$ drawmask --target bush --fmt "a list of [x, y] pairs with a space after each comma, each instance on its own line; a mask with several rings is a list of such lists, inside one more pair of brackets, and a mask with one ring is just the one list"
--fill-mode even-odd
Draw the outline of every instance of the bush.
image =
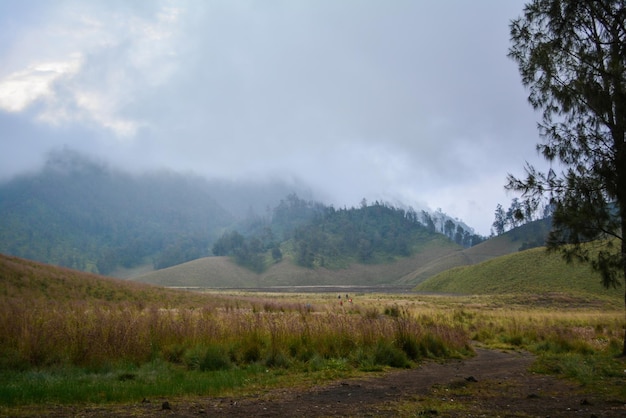
[[412, 360], [418, 360], [421, 356], [420, 343], [417, 336], [409, 333], [398, 333], [396, 340], [397, 346]]
[[374, 358], [375, 364], [385, 365], [397, 368], [406, 368], [411, 366], [405, 352], [395, 346], [389, 342], [380, 340], [375, 349]]
[[382, 369], [379, 365], [375, 364], [374, 355], [371, 349], [366, 349], [359, 347], [350, 357], [351, 362], [362, 371], [368, 372], [375, 371], [381, 371]]
[[257, 334], [251, 334], [242, 338], [239, 345], [233, 349], [233, 354], [232, 356], [234, 360], [245, 364], [248, 364], [257, 362], [261, 359], [263, 350], [265, 345], [261, 337]]
[[190, 370], [209, 371], [226, 370], [231, 368], [232, 364], [229, 357], [223, 348], [215, 345], [212, 345], [207, 347], [199, 346], [194, 347], [186, 352], [184, 356], [184, 363]]
[[216, 346], [209, 346], [206, 350], [204, 355], [200, 364], [200, 371], [210, 371], [225, 370], [230, 369], [232, 365], [229, 357], [223, 348]]
[[390, 316], [396, 318], [400, 317], [401, 313], [401, 311], [397, 304], [392, 306], [389, 306], [384, 309], [384, 314], [388, 316]]
[[291, 362], [289, 358], [285, 353], [280, 350], [273, 349], [269, 352], [267, 357], [265, 360], [265, 366], [273, 368], [287, 368], [290, 366]]
[[440, 337], [435, 335], [431, 333], [425, 333], [420, 340], [420, 350], [423, 356], [428, 357], [442, 358], [449, 354], [449, 350], [444, 341]]

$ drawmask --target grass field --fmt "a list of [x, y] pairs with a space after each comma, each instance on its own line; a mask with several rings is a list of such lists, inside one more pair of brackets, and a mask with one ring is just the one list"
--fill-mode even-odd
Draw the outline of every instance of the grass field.
[[494, 258], [478, 264], [454, 268], [441, 273], [415, 287], [416, 291], [474, 294], [489, 294], [522, 293], [543, 294], [555, 292], [618, 301], [623, 304], [624, 292], [623, 287], [606, 289], [602, 286], [600, 274], [591, 270], [590, 265], [575, 263], [567, 264], [558, 253], [548, 253], [544, 247], [539, 247]]
[[534, 370], [574, 379], [583, 385], [622, 396], [624, 364], [614, 357], [621, 351], [624, 322], [624, 309], [617, 298], [599, 296], [596, 292], [582, 288], [574, 292], [515, 292], [473, 296], [366, 294], [288, 294], [233, 292], [185, 292], [98, 277], [12, 258], [0, 258], [0, 416], [24, 405], [138, 402], [144, 397], [193, 396], [197, 395], [216, 396], [262, 390], [273, 387], [307, 385], [328, 380], [414, 366], [424, 361], [472, 356], [475, 341], [489, 347], [531, 351], [538, 355]]
[[356, 296], [340, 305], [335, 294], [256, 294], [258, 293], [211, 293], [205, 306], [178, 308], [139, 307], [128, 304], [53, 304], [43, 301], [28, 308], [5, 304], [0, 318], [2, 337], [0, 388], [0, 405], [11, 406], [38, 403], [98, 403], [135, 401], [146, 396], [223, 395], [282, 385], [298, 385], [396, 368], [411, 367], [424, 360], [471, 356], [471, 340], [493, 348], [526, 349], [540, 355], [537, 370], [575, 378], [587, 385], [622, 377], [622, 365], [612, 359], [621, 347], [623, 311], [614, 305], [562, 296], [552, 300], [503, 295], [498, 297], [468, 297], [366, 294]]

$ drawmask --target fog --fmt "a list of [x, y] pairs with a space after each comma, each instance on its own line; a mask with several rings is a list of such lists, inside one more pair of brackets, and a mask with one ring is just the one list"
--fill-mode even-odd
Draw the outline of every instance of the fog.
[[507, 173], [520, 174], [525, 161], [536, 163], [536, 115], [529, 106], [514, 62], [506, 57], [509, 44], [508, 22], [522, 13], [524, 2], [495, 0], [395, 1], [172, 1], [0, 1], [0, 180], [40, 166], [50, 151], [67, 148], [108, 161], [112, 165], [132, 171], [165, 168], [216, 178], [239, 180], [279, 179], [308, 185], [316, 197], [336, 206], [355, 206], [363, 198], [445, 211], [487, 236], [497, 203], [507, 206], [513, 196], [506, 194], [503, 187]]

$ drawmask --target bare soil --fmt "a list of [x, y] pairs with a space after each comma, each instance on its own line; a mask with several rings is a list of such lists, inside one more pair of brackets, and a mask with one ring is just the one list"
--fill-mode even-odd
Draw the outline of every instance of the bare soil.
[[626, 417], [626, 399], [601, 399], [596, 391], [590, 391], [558, 378], [529, 372], [533, 357], [526, 353], [497, 351], [478, 348], [473, 358], [442, 363], [428, 362], [414, 369], [390, 372], [376, 377], [344, 380], [304, 389], [287, 388], [275, 389], [256, 395], [227, 398], [154, 399], [127, 405], [77, 406], [49, 406], [44, 412], [40, 409], [20, 412], [30, 416], [63, 417], [197, 417], [208, 416], [251, 417], [391, 417], [399, 416], [434, 417]]

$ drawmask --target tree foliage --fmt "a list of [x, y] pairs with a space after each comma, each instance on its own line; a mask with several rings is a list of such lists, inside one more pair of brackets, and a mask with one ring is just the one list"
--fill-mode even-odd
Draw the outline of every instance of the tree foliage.
[[221, 208], [205, 190], [205, 183], [202, 179], [164, 172], [139, 175], [132, 175], [112, 169], [73, 152], [66, 151], [52, 154], [41, 172], [21, 176], [0, 185], [0, 252], [76, 269], [108, 274], [120, 267], [132, 267], [152, 261], [157, 268], [178, 264], [208, 254], [209, 243], [215, 239], [219, 229], [234, 222], [231, 215]]
[[278, 262], [283, 259], [283, 249], [298, 265], [309, 268], [324, 267], [334, 268], [352, 262], [371, 264], [386, 262], [394, 258], [410, 256], [421, 243], [439, 235], [436, 224], [441, 224], [441, 234], [446, 224], [447, 237], [461, 245], [470, 246], [482, 242], [484, 238], [463, 227], [441, 212], [434, 217], [423, 211], [420, 216], [414, 209], [405, 210], [377, 201], [370, 205], [364, 198], [358, 207], [338, 209], [315, 202], [302, 200], [295, 194], [290, 194], [273, 210], [271, 219], [256, 218], [254, 222], [244, 221], [238, 230], [224, 233], [213, 245], [213, 254], [231, 256], [235, 263], [261, 273], [271, 261]]
[[[155, 268], [164, 268], [209, 255], [227, 255], [243, 266], [258, 272], [286, 257], [293, 258], [303, 265], [313, 267], [326, 261], [351, 259], [369, 263], [384, 261], [389, 257], [408, 255], [416, 243], [409, 232], [421, 222], [426, 235], [442, 232], [448, 219], [447, 236], [464, 246], [474, 245], [483, 239], [439, 210], [436, 214], [399, 209], [377, 202], [370, 206], [364, 198], [359, 208], [336, 210], [321, 203], [302, 199], [292, 192], [271, 210], [269, 202], [263, 215], [258, 215], [251, 206], [245, 218], [236, 218], [221, 205], [228, 193], [227, 184], [217, 187], [198, 177], [167, 172], [155, 172], [134, 175], [114, 169], [73, 151], [52, 152], [41, 171], [20, 176], [0, 184], [0, 252], [30, 259], [103, 274], [115, 273], [120, 267], [129, 268], [152, 263]], [[242, 191], [258, 201], [254, 191], [248, 187], [232, 186], [230, 204], [244, 201]], [[214, 195], [221, 196], [219, 204]]]
[[535, 0], [526, 5], [523, 16], [511, 22], [511, 42], [509, 56], [517, 62], [523, 83], [529, 90], [529, 102], [534, 108], [542, 111], [543, 117], [537, 128], [543, 141], [536, 148], [549, 162], [557, 162], [564, 171], [557, 173], [551, 169], [544, 173], [528, 164], [524, 180], [509, 176], [507, 188], [521, 192], [530, 206], [536, 208], [544, 197], [553, 205], [553, 229], [548, 238], [548, 247], [560, 250], [568, 260], [577, 259], [588, 262], [601, 272], [605, 286], [615, 286], [626, 277], [626, 246], [622, 234], [626, 228], [626, 2], [622, 0]]
[[407, 211], [377, 202], [369, 206], [363, 201], [360, 207], [336, 210], [330, 206], [322, 215], [316, 217], [309, 223], [302, 226], [295, 231], [294, 240], [297, 249], [296, 256], [297, 263], [305, 267], [324, 266], [327, 262], [340, 256], [351, 258], [363, 263], [373, 263], [382, 261], [390, 257], [411, 255], [411, 246], [416, 240], [417, 236], [427, 236], [431, 234], [419, 220], [414, 210]]
[[[505, 211], [502, 205], [498, 203], [494, 215], [494, 221], [492, 224], [492, 234], [499, 235], [536, 220], [545, 220], [552, 217], [552, 206], [548, 204], [543, 206], [543, 209], [539, 211], [528, 201], [521, 201], [517, 197], [512, 199], [509, 208]], [[544, 245], [543, 241], [540, 245]]]

